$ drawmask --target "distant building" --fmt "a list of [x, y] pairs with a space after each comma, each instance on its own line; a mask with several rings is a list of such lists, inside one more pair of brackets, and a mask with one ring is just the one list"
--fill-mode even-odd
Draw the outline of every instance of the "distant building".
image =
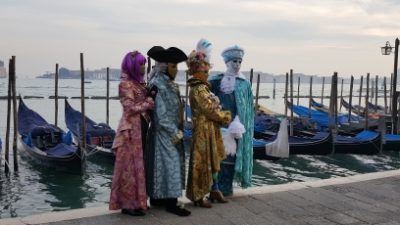
[[7, 76], [7, 72], [5, 67], [4, 66], [4, 62], [2, 61], [0, 61], [0, 78], [6, 78]]

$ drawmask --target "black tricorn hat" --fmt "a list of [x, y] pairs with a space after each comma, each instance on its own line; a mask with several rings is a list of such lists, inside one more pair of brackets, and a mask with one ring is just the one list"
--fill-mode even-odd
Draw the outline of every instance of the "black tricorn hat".
[[181, 50], [175, 47], [171, 47], [167, 49], [162, 48], [164, 47], [158, 46], [153, 46], [147, 53], [148, 56], [155, 60], [159, 62], [174, 63], [179, 63], [187, 60], [187, 57], [185, 53]]

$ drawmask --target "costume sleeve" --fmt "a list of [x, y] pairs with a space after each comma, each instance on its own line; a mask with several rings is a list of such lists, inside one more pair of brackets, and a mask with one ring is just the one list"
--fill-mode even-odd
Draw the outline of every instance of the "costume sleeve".
[[175, 123], [169, 118], [166, 105], [167, 103], [167, 98], [166, 94], [162, 91], [159, 90], [157, 96], [156, 94], [155, 102], [155, 106], [156, 122], [159, 127], [169, 133], [170, 137], [174, 137], [178, 132], [179, 130]]
[[120, 85], [119, 86], [119, 93], [120, 101], [122, 105], [124, 114], [125, 113], [134, 114], [138, 114], [146, 111], [153, 108], [154, 104], [153, 100], [150, 98], [146, 98], [143, 100], [139, 101], [136, 97], [132, 85], [125, 81], [121, 81]]
[[195, 91], [193, 96], [194, 100], [202, 113], [210, 120], [214, 121], [220, 124], [224, 125], [228, 124], [231, 120], [231, 115], [229, 111], [221, 111], [215, 108], [215, 105], [209, 97], [210, 96], [210, 92], [206, 89], [202, 87], [200, 87]]

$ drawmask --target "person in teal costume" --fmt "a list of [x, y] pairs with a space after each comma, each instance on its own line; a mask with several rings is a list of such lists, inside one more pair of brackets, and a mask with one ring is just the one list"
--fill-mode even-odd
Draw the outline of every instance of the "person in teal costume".
[[[178, 48], [173, 47], [165, 49], [160, 46], [155, 46], [148, 51], [148, 56], [157, 61], [159, 70], [151, 77], [148, 94], [155, 99], [155, 106], [151, 116], [151, 124], [149, 129], [145, 161], [146, 163], [146, 173], [147, 193], [150, 198], [150, 204], [153, 206], [165, 206], [167, 211], [180, 216], [189, 216], [191, 212], [183, 208], [178, 204], [177, 199], [182, 196], [182, 191], [185, 186], [185, 157], [182, 139], [183, 135], [183, 105], [180, 98], [179, 87], [174, 81], [178, 71], [177, 64], [187, 60], [186, 54]], [[163, 68], [161, 64], [165, 65]]]
[[240, 71], [241, 64], [243, 59], [244, 51], [241, 47], [235, 45], [225, 49], [221, 54], [227, 67], [226, 73], [216, 75], [209, 78], [211, 90], [215, 95], [219, 97], [222, 110], [229, 110], [232, 115], [232, 120], [237, 115], [245, 128], [245, 133], [243, 133], [241, 138], [236, 139], [237, 143], [236, 156], [228, 155], [226, 159], [221, 162], [221, 170], [218, 177], [218, 183], [215, 183], [226, 197], [233, 194], [233, 181], [236, 180], [243, 189], [251, 186], [253, 163], [253, 149], [252, 144], [254, 129], [254, 108], [252, 88], [250, 83]]

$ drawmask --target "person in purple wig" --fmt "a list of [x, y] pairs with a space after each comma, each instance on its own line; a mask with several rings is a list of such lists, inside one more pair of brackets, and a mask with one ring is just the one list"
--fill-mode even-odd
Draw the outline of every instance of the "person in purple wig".
[[114, 173], [112, 183], [109, 207], [110, 210], [115, 210], [122, 209], [122, 213], [134, 216], [141, 216], [145, 215], [144, 210], [147, 210], [147, 198], [144, 162], [143, 156], [148, 126], [150, 120], [149, 111], [154, 108], [154, 102], [152, 98], [147, 95], [144, 79], [146, 59], [139, 51], [130, 52], [124, 57], [121, 68], [121, 80], [119, 86], [119, 96], [123, 111], [122, 117], [120, 120], [112, 148], [115, 155]]
[[128, 79], [133, 80], [140, 83], [144, 83], [145, 65], [147, 60], [146, 59], [141, 53], [137, 51], [135, 51], [127, 53], [123, 59], [121, 67], [123, 73], [127, 74], [128, 75]]

